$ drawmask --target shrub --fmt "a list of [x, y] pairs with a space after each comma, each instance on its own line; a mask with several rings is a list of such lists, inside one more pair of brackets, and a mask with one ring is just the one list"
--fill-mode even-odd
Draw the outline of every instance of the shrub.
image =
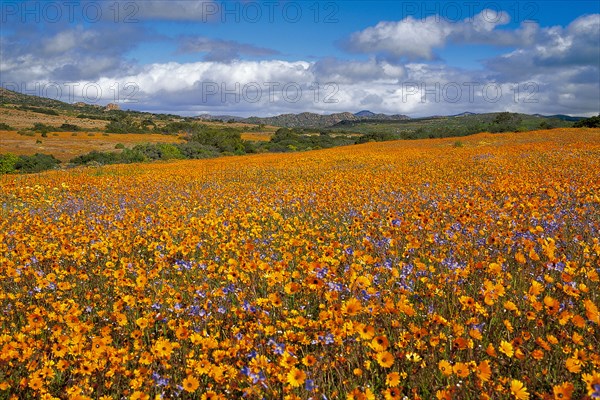
[[0, 175], [14, 172], [15, 170], [16, 163], [19, 161], [19, 157], [11, 153], [9, 153], [2, 155], [0, 153]]
[[54, 168], [60, 164], [60, 160], [57, 159], [52, 155], [37, 153], [32, 156], [19, 156], [19, 160], [15, 164], [15, 169], [20, 172], [31, 173], [36, 172], [40, 172]]
[[100, 165], [112, 164], [118, 162], [120, 158], [119, 154], [110, 152], [100, 152], [95, 150], [88, 153], [74, 158], [69, 161], [76, 165], [87, 165], [92, 163], [96, 163]]
[[47, 133], [56, 129], [56, 128], [53, 127], [49, 125], [41, 123], [35, 123], [32, 128], [34, 131], [42, 133]]
[[600, 127], [600, 115], [596, 116], [581, 120], [577, 122], [572, 126], [577, 127], [598, 128]]
[[82, 129], [77, 125], [73, 124], [63, 123], [60, 127], [59, 129], [63, 131], [79, 131]]

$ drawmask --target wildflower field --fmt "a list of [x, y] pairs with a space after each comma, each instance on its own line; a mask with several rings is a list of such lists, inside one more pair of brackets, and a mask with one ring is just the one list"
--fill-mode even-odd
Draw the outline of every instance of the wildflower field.
[[600, 129], [559, 129], [524, 133], [480, 134], [463, 138], [375, 143], [302, 153], [269, 154], [208, 160], [113, 166], [0, 177], [0, 398], [90, 398], [313, 399], [469, 399], [600, 398]]

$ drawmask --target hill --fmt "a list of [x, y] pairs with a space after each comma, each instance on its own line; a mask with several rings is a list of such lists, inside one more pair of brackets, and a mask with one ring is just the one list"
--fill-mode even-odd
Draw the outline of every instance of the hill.
[[[528, 131], [538, 129], [564, 128], [573, 126], [573, 122], [567, 119], [556, 116], [544, 116], [502, 112], [480, 114], [465, 112], [460, 114], [451, 116], [437, 116], [400, 120], [386, 120], [376, 119], [348, 120], [340, 121], [326, 130], [330, 132], [343, 133], [350, 133], [375, 136], [383, 135], [400, 139], [437, 138], [441, 137], [464, 136], [480, 132]], [[579, 117], [569, 117], [579, 121]]]
[[354, 114], [347, 112], [328, 114], [325, 115], [307, 112], [296, 114], [283, 114], [272, 117], [252, 117], [242, 120], [247, 123], [262, 124], [291, 128], [323, 128], [330, 127], [344, 121], [362, 121], [371, 120], [392, 121], [407, 120], [411, 118], [405, 115], [396, 115], [376, 114], [366, 110]]

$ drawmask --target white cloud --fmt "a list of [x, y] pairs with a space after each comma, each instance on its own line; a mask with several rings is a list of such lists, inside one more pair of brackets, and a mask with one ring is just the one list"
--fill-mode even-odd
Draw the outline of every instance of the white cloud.
[[351, 51], [369, 54], [380, 54], [393, 59], [407, 58], [412, 59], [431, 60], [435, 58], [435, 50], [444, 47], [448, 42], [466, 44], [485, 44], [501, 46], [511, 46], [531, 40], [531, 36], [537, 29], [537, 24], [525, 23], [520, 29], [512, 31], [503, 31], [496, 28], [510, 23], [510, 17], [507, 13], [485, 9], [472, 18], [468, 18], [458, 22], [453, 22], [434, 15], [421, 19], [416, 19], [410, 16], [400, 21], [386, 21], [352, 34], [344, 46]]
[[[383, 22], [351, 35], [349, 45], [351, 50], [370, 55], [360, 60], [344, 60], [340, 58], [323, 58], [317, 61], [271, 59], [260, 61], [240, 60], [242, 56], [273, 56], [274, 51], [251, 44], [199, 37], [181, 37], [180, 51], [207, 53], [202, 62], [165, 62], [142, 65], [126, 59], [125, 54], [139, 43], [154, 38], [141, 25], [99, 24], [88, 28], [55, 26], [43, 36], [33, 33], [0, 37], [2, 84], [23, 85], [30, 89], [36, 85], [67, 84], [76, 89], [73, 97], [68, 97], [65, 87], [59, 100], [107, 103], [117, 100], [126, 108], [163, 111], [191, 115], [207, 112], [215, 114], [261, 115], [308, 111], [327, 113], [368, 109], [375, 112], [410, 114], [414, 116], [507, 110], [535, 113], [594, 114], [600, 107], [600, 16], [596, 14], [580, 17], [567, 26], [543, 28], [534, 23], [525, 23], [516, 29], [501, 29], [508, 21], [508, 15], [484, 11], [473, 18], [457, 22], [446, 21], [434, 16], [419, 20], [409, 18], [396, 22]], [[481, 70], [466, 70], [443, 64], [424, 62], [436, 58], [435, 52], [449, 43], [476, 43], [510, 47], [506, 54], [485, 61]], [[173, 3], [174, 10], [164, 18], [202, 18], [193, 2]], [[155, 2], [142, 13], [148, 18], [168, 10], [170, 2]], [[94, 89], [85, 93], [84, 88]]]
[[[303, 61], [292, 62], [272, 60], [266, 61], [204, 62], [150, 64], [131, 74], [118, 74], [93, 81], [77, 81], [79, 97], [71, 99], [91, 102], [89, 98], [82, 98], [81, 89], [93, 86], [92, 94], [101, 93], [100, 103], [115, 101], [115, 90], [121, 90], [119, 98], [124, 108], [147, 110], [157, 110], [186, 115], [194, 115], [206, 112], [214, 114], [261, 115], [307, 111], [326, 113], [367, 109], [376, 112], [408, 114], [415, 117], [440, 114], [456, 114], [464, 111], [487, 112], [506, 110], [533, 113], [593, 114], [600, 103], [597, 89], [588, 84], [593, 67], [585, 67], [576, 71], [566, 70], [551, 75], [540, 74], [527, 81], [499, 81], [489, 77], [485, 71], [473, 72], [437, 64], [411, 63], [400, 68], [385, 62], [370, 61], [350, 63], [348, 74], [365, 75], [365, 79], [322, 80], [341, 71], [341, 62], [332, 62], [330, 75], [323, 75], [323, 64]], [[390, 75], [385, 68], [398, 71], [399, 76]], [[375, 74], [366, 80], [369, 73]]]

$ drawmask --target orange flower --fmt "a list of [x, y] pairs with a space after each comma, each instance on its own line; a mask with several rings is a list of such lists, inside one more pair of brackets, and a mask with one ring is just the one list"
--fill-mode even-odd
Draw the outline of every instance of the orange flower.
[[376, 355], [376, 359], [379, 365], [385, 368], [389, 368], [393, 365], [394, 361], [394, 357], [391, 353], [387, 351], [382, 351], [384, 352], [378, 352]]
[[565, 382], [561, 384], [554, 386], [553, 389], [554, 399], [557, 400], [570, 400], [572, 396], [572, 394], [574, 390], [574, 385], [569, 382]]
[[199, 383], [198, 379], [193, 376], [189, 375], [186, 379], [185, 378], [182, 385], [185, 391], [189, 392], [190, 393], [194, 392], [198, 389], [199, 385]]
[[500, 344], [499, 351], [504, 354], [508, 357], [510, 358], [511, 357], [514, 355], [514, 350], [512, 344], [503, 340]]
[[512, 380], [510, 386], [510, 391], [513, 396], [517, 399], [520, 400], [528, 400], [530, 395], [527, 390], [527, 389], [521, 381], [517, 380]]
[[551, 315], [558, 313], [560, 305], [560, 303], [555, 299], [549, 296], [545, 296], [543, 301], [547, 312]]
[[478, 378], [484, 382], [486, 382], [490, 379], [491, 375], [491, 370], [490, 365], [488, 360], [483, 360], [485, 361], [480, 362], [476, 369], [476, 371]]
[[351, 297], [342, 307], [342, 313], [349, 316], [353, 316], [357, 314], [361, 311], [362, 307], [361, 303], [358, 299], [352, 298]]
[[400, 382], [400, 374], [397, 372], [392, 372], [386, 375], [386, 385], [392, 387], [397, 387]]
[[451, 365], [448, 361], [444, 360], [440, 360], [442, 361], [439, 361], [438, 366], [439, 370], [441, 371], [443, 375], [448, 376], [452, 375], [453, 370]]
[[379, 352], [387, 350], [388, 346], [389, 346], [389, 342], [386, 336], [375, 336], [371, 342], [371, 348], [374, 350]]
[[458, 376], [462, 378], [466, 378], [470, 373], [468, 365], [466, 363], [458, 362], [452, 367], [453, 372]]
[[572, 373], [577, 373], [581, 372], [582, 364], [583, 363], [579, 360], [571, 357], [566, 360], [565, 363], [567, 370]]
[[398, 388], [392, 387], [394, 388], [389, 388], [387, 389], [383, 392], [385, 400], [393, 400], [402, 398], [402, 396], [401, 392]]
[[173, 350], [173, 346], [169, 340], [163, 338], [159, 338], [156, 342], [154, 346], [154, 354], [155, 354], [160, 357], [163, 357], [168, 359], [171, 355]]
[[303, 384], [306, 378], [306, 376], [305, 372], [295, 367], [294, 367], [288, 372], [287, 377], [287, 382], [290, 386], [295, 387], [297, 387]]

